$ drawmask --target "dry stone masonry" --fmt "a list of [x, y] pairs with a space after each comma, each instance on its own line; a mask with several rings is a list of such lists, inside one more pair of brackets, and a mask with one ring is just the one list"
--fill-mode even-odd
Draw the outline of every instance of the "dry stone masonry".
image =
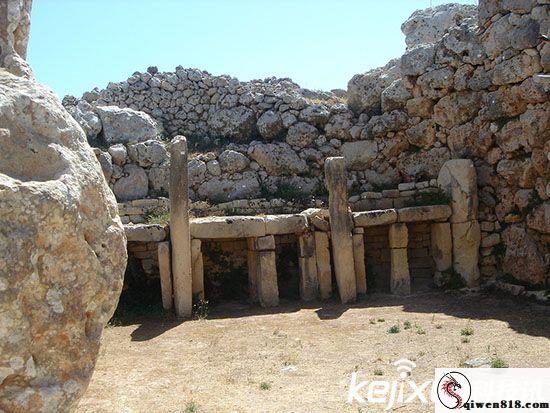
[[[146, 222], [147, 208], [133, 205], [155, 201], [159, 210], [169, 189], [169, 139], [179, 134], [189, 137], [189, 181], [192, 212], [198, 216], [267, 213], [296, 213], [310, 207], [327, 208], [324, 166], [328, 157], [344, 157], [346, 167], [349, 203], [353, 211], [401, 209], [437, 195], [439, 189], [453, 196], [467, 187], [466, 200], [452, 205], [451, 236], [454, 249], [453, 270], [464, 276], [471, 287], [505, 275], [532, 286], [548, 287], [550, 270], [549, 137], [549, 85], [544, 74], [550, 71], [550, 46], [547, 40], [550, 24], [550, 4], [545, 0], [512, 1], [480, 0], [478, 7], [450, 4], [415, 12], [402, 26], [407, 46], [405, 54], [382, 67], [352, 77], [347, 92], [311, 92], [286, 79], [270, 79], [241, 82], [229, 76], [215, 76], [203, 71], [179, 67], [173, 72], [159, 72], [154, 66], [125, 80], [85, 93], [81, 98], [65, 97], [64, 104], [98, 146], [98, 159], [124, 211], [132, 212], [123, 217], [128, 222]], [[124, 132], [131, 127], [113, 125], [115, 117], [99, 116], [107, 110], [124, 112], [124, 122], [143, 125], [132, 136], [114, 142], [110, 132], [115, 127]], [[432, 228], [430, 241], [449, 242], [446, 226]], [[447, 270], [447, 254], [436, 259], [437, 275]], [[464, 159], [447, 171], [441, 169], [448, 160]], [[460, 255], [463, 246], [478, 253]], [[297, 201], [296, 194], [309, 195], [309, 199]], [[378, 220], [392, 215], [383, 213]]]

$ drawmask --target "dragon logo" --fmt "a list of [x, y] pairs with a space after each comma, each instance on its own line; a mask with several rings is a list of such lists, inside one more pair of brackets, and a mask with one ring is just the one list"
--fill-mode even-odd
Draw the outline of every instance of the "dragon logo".
[[471, 393], [471, 386], [469, 380], [461, 373], [454, 371], [445, 374], [438, 383], [437, 392], [438, 397], [443, 406], [449, 409], [459, 409], [470, 399]]

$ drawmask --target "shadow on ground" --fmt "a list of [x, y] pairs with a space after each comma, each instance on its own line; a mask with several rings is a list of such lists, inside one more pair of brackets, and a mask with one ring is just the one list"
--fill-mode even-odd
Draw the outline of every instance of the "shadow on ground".
[[[319, 302], [282, 301], [280, 306], [268, 309], [235, 302], [223, 303], [211, 309], [207, 320], [234, 318], [241, 318], [274, 314], [292, 313], [305, 309], [313, 309], [320, 320], [332, 320], [340, 318], [345, 312], [357, 309], [393, 307], [400, 306], [405, 312], [443, 314], [453, 317], [476, 320], [499, 320], [505, 322], [515, 331], [521, 334], [550, 338], [550, 307], [525, 300], [489, 293], [468, 294], [459, 292], [446, 293], [440, 292], [431, 292], [402, 297], [386, 294], [368, 294], [356, 303], [349, 305], [343, 305], [335, 301]], [[132, 333], [132, 341], [146, 341], [159, 336], [182, 323], [170, 314], [141, 317], [134, 322], [139, 325]]]

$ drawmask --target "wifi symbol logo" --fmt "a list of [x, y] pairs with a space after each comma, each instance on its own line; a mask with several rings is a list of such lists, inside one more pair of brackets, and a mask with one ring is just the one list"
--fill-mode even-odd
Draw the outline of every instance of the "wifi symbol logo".
[[393, 365], [397, 367], [397, 370], [401, 379], [405, 379], [412, 371], [412, 370], [417, 367], [415, 363], [407, 359], [401, 359], [394, 362]]

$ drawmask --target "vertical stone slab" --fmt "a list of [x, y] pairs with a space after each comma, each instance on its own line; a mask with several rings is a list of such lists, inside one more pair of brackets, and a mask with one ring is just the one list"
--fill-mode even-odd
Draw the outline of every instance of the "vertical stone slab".
[[247, 238], [247, 261], [248, 275], [249, 295], [249, 299], [251, 303], [258, 303], [258, 291], [257, 272], [258, 260], [257, 253], [255, 249], [255, 238]]
[[173, 297], [171, 269], [171, 265], [170, 242], [162, 242], [158, 244], [158, 256], [161, 291], [163, 309], [168, 310], [172, 309], [173, 303]]
[[479, 263], [480, 231], [477, 215], [478, 210], [477, 179], [476, 172], [473, 162], [468, 159], [454, 159], [448, 161], [443, 165], [438, 177], [438, 186], [451, 197], [452, 214], [450, 218], [452, 234], [453, 267], [456, 272], [460, 274], [469, 287], [478, 287], [480, 278]]
[[438, 184], [441, 189], [451, 197], [452, 214], [449, 220], [452, 223], [460, 223], [475, 220], [477, 220], [478, 205], [477, 186], [477, 177], [475, 168], [471, 159], [453, 159], [444, 163], [438, 176]]
[[313, 233], [307, 231], [307, 232], [300, 234], [298, 238], [299, 250], [300, 289], [300, 298], [305, 301], [310, 301], [316, 298], [318, 293], [318, 280], [317, 267], [315, 253], [315, 239]]
[[366, 276], [365, 259], [364, 234], [364, 228], [355, 228], [353, 232], [353, 242], [354, 264], [356, 279], [356, 284], [357, 294], [366, 294], [367, 290]]
[[260, 237], [256, 238], [254, 245], [257, 256], [257, 275], [258, 297], [262, 307], [271, 307], [279, 305], [279, 296], [276, 265], [275, 243], [274, 236], [270, 235], [271, 236]]
[[321, 299], [327, 299], [331, 297], [332, 293], [332, 271], [330, 259], [330, 250], [328, 233], [320, 231], [314, 231], [315, 245], [315, 249], [317, 272], [319, 287], [319, 294]]
[[463, 223], [451, 223], [453, 244], [453, 264], [454, 270], [462, 276], [468, 287], [475, 287], [479, 285], [480, 276], [479, 265], [479, 250], [481, 239], [481, 235], [480, 226], [477, 220]]
[[325, 160], [325, 176], [328, 192], [329, 190], [329, 213], [331, 229], [331, 241], [333, 253], [334, 265], [335, 273], [341, 301], [347, 303], [355, 301], [356, 297], [356, 281], [354, 263], [352, 232], [353, 226], [349, 210], [347, 192], [347, 179], [345, 167], [345, 159], [342, 157], [332, 157]]
[[410, 294], [411, 290], [411, 282], [408, 261], [407, 249], [408, 243], [408, 230], [406, 224], [402, 223], [391, 224], [389, 230], [389, 240], [391, 264], [390, 284], [391, 294], [404, 295]]
[[451, 223], [431, 223], [431, 251], [435, 266], [434, 283], [440, 287], [443, 283], [443, 272], [452, 269], [452, 248]]
[[188, 177], [187, 146], [186, 137], [178, 136], [172, 140], [170, 151], [171, 155], [169, 196], [170, 200], [170, 231], [172, 250], [172, 268], [175, 312], [177, 317], [182, 318], [190, 317], [192, 313], [192, 280], [191, 247], [188, 208], [189, 199], [188, 194]]
[[203, 300], [205, 299], [204, 286], [204, 270], [202, 250], [201, 249], [202, 245], [202, 241], [199, 239], [192, 239], [191, 242], [192, 271], [192, 286], [193, 296], [197, 296], [199, 299]]
[[397, 248], [393, 249], [390, 249], [391, 267], [390, 282], [391, 293], [398, 295], [408, 295], [411, 291], [411, 283], [408, 263], [407, 252], [407, 248]]

